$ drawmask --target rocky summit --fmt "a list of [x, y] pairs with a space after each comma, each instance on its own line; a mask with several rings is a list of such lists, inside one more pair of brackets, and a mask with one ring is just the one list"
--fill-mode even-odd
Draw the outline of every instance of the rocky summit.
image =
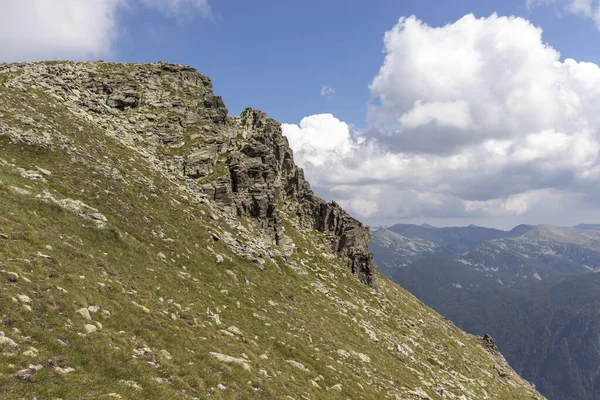
[[232, 118], [220, 97], [214, 95], [210, 79], [183, 65], [50, 62], [0, 65], [0, 397], [4, 399], [207, 399], [474, 399], [542, 399], [533, 386], [516, 375], [494, 345], [493, 338], [468, 335], [375, 271], [368, 248], [370, 230], [339, 207], [314, 195], [276, 121], [251, 108]]

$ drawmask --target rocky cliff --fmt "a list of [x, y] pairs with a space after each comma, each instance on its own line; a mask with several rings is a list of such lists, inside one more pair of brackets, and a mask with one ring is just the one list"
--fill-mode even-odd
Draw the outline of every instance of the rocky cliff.
[[305, 228], [316, 229], [328, 235], [331, 251], [343, 255], [349, 268], [365, 283], [373, 284], [373, 269], [372, 256], [368, 251], [370, 236], [369, 229], [350, 216], [336, 203], [328, 203], [314, 195], [300, 168], [294, 164], [292, 151], [277, 122], [267, 117], [263, 112], [249, 108], [237, 117], [231, 118], [221, 98], [213, 93], [211, 80], [187, 66], [160, 63], [152, 65], [130, 65], [126, 68], [116, 69], [109, 64], [87, 64], [52, 63], [48, 64], [0, 64], [0, 73], [17, 73], [5, 86], [17, 88], [27, 86], [43, 90], [61, 99], [71, 100], [71, 111], [84, 115], [97, 123], [163, 168], [175, 179], [182, 180], [195, 192], [240, 217], [248, 217], [280, 246], [286, 255], [293, 253], [293, 242], [285, 234], [280, 215], [280, 207], [298, 216], [300, 225]]
[[490, 340], [468, 335], [373, 270], [368, 248], [369, 231], [337, 205], [315, 197], [294, 159], [280, 126], [261, 112], [249, 109], [231, 118], [221, 99], [213, 94], [210, 80], [185, 66], [166, 64], [50, 63], [0, 64], [0, 399], [60, 399], [83, 398], [114, 399], [395, 399], [418, 400], [542, 399], [533, 386], [519, 377], [490, 344]]

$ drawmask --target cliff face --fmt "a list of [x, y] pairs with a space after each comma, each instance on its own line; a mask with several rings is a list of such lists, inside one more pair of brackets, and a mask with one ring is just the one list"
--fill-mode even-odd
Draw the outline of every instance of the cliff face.
[[12, 87], [33, 86], [73, 101], [74, 111], [100, 123], [135, 149], [156, 159], [174, 179], [185, 179], [188, 186], [235, 215], [249, 218], [288, 255], [293, 254], [293, 242], [285, 233], [280, 214], [280, 205], [300, 218], [298, 222], [303, 228], [314, 229], [327, 234], [330, 245], [328, 250], [343, 256], [348, 266], [365, 284], [373, 285], [373, 269], [372, 256], [368, 251], [370, 236], [369, 229], [350, 216], [336, 203], [328, 203], [314, 195], [300, 168], [294, 164], [292, 151], [278, 123], [259, 110], [247, 109], [239, 116], [231, 118], [221, 98], [213, 93], [211, 79], [197, 73], [193, 68], [174, 64], [134, 65], [116, 71], [106, 64], [88, 68], [83, 63], [76, 66], [71, 64], [1, 64], [0, 72], [7, 69], [20, 72], [11, 82]]
[[38, 398], [159, 399], [346, 399], [467, 400], [542, 399], [533, 386], [520, 378], [486, 340], [464, 333], [403, 290], [375, 272], [367, 248], [369, 231], [339, 206], [316, 197], [293, 160], [293, 155], [278, 123], [251, 108], [231, 118], [221, 99], [213, 94], [210, 80], [187, 67], [160, 63], [151, 65], [52, 62], [27, 64], [0, 64], [0, 399]]

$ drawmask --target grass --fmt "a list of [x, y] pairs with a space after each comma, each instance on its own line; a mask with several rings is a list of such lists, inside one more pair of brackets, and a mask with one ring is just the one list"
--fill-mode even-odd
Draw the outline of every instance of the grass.
[[[290, 259], [307, 271], [305, 275], [295, 273], [283, 256], [267, 262], [263, 267], [232, 252], [223, 240], [214, 241], [210, 232], [238, 234], [221, 220], [209, 219], [210, 207], [193, 203], [180, 188], [150, 167], [146, 159], [103, 132], [100, 127], [71, 113], [51, 95], [0, 88], [1, 125], [20, 126], [15, 116], [23, 115], [45, 124], [39, 131], [51, 128], [73, 141], [71, 146], [62, 148], [57, 141], [51, 149], [12, 143], [7, 136], [0, 136], [0, 158], [13, 165], [0, 165], [0, 230], [6, 238], [0, 238], [0, 329], [19, 344], [18, 351], [0, 347], [0, 397], [4, 399], [37, 398], [160, 399], [198, 398], [233, 399], [261, 398], [360, 399], [409, 398], [408, 391], [422, 389], [434, 400], [445, 398], [434, 389], [440, 384], [456, 395], [467, 393], [469, 398], [518, 399], [531, 398], [517, 377], [501, 385], [492, 374], [494, 362], [478, 343], [398, 287], [379, 275], [377, 292], [364, 285], [348, 272], [340, 259], [323, 254], [325, 236], [298, 227], [292, 215], [282, 215], [286, 234], [293, 239], [298, 249]], [[55, 198], [81, 200], [107, 217], [107, 226], [100, 230], [91, 222], [35, 196], [47, 189]], [[32, 171], [39, 167], [51, 171], [45, 182], [23, 178], [17, 167]], [[251, 369], [218, 361], [209, 351], [246, 359]], [[19, 380], [15, 373], [31, 364], [44, 366], [27, 381]], [[75, 312], [80, 308], [98, 305], [100, 309], [89, 322]], [[414, 358], [404, 356], [393, 347], [400, 342], [415, 348]], [[340, 356], [338, 350], [368, 354], [370, 362]], [[103, 327], [97, 332], [84, 335], [84, 325], [99, 322]], [[119, 170], [118, 179], [98, 168], [100, 164]], [[233, 325], [244, 333], [242, 338], [222, 332]], [[311, 372], [304, 372], [285, 362], [290, 359], [304, 364]], [[207, 309], [220, 315], [221, 326], [207, 318]], [[226, 164], [221, 160], [208, 180], [217, 178]], [[54, 371], [55, 366], [72, 367], [75, 371], [64, 375]], [[369, 339], [364, 326], [378, 333], [379, 344]], [[136, 350], [149, 347], [152, 353], [134, 357]], [[34, 356], [22, 355], [30, 346], [38, 350]], [[130, 388], [122, 381], [135, 381], [142, 389]], [[251, 221], [241, 220], [243, 228], [254, 230]], [[26, 295], [33, 301], [25, 305], [17, 296]], [[443, 346], [444, 354], [437, 353], [432, 343]], [[342, 392], [325, 389], [341, 383]], [[31, 195], [19, 194], [13, 187], [26, 189]], [[309, 382], [319, 378], [320, 389]], [[224, 262], [217, 263], [217, 254], [224, 255]], [[15, 282], [7, 272], [19, 274]], [[217, 390], [219, 383], [228, 389]]]

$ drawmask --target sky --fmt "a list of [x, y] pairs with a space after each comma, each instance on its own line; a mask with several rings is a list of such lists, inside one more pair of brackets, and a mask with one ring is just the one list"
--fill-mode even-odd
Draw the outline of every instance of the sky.
[[166, 61], [191, 65], [213, 80], [215, 93], [223, 97], [232, 116], [249, 106], [261, 109], [279, 122], [316, 193], [328, 200], [336, 200], [362, 221], [375, 226], [399, 223], [427, 223], [438, 226], [475, 224], [506, 229], [521, 223], [569, 225], [600, 222], [600, 112], [600, 0], [370, 0], [307, 0], [300, 2], [264, 0], [0, 0], [0, 62], [62, 59], [143, 62]]

